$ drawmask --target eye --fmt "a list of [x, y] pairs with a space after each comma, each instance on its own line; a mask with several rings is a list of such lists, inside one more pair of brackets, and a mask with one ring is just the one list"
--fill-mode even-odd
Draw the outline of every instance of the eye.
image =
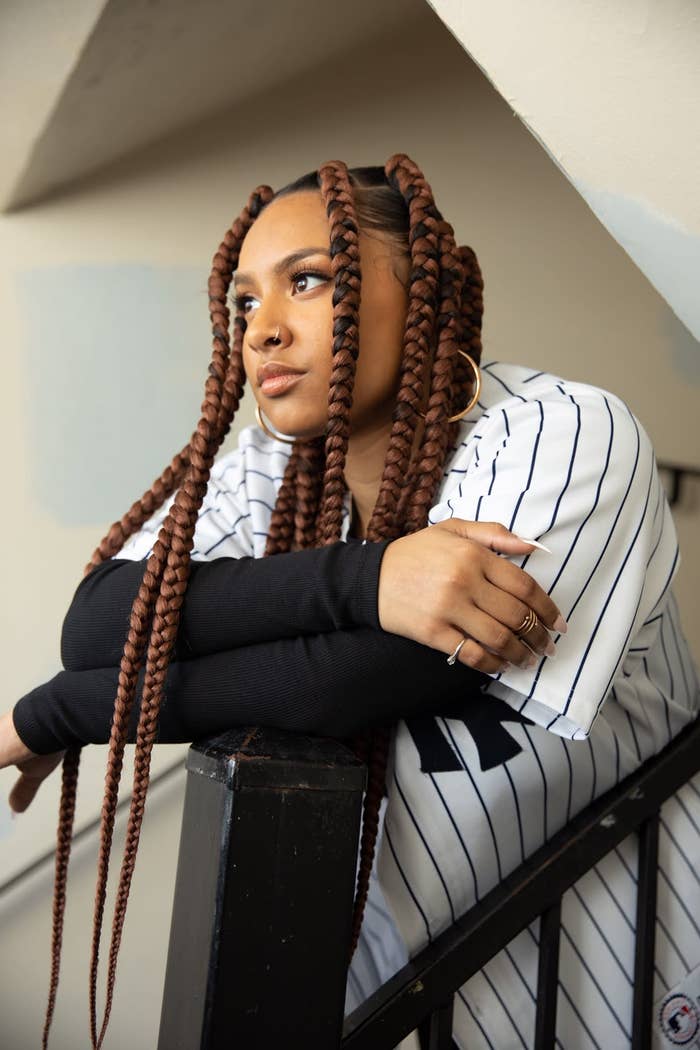
[[308, 270], [301, 270], [289, 276], [293, 284], [297, 285], [302, 280], [306, 285], [299, 290], [303, 292], [309, 290], [308, 285], [308, 279], [317, 280], [321, 281], [322, 283], [327, 281], [330, 279], [324, 274], [319, 272]]
[[[319, 281], [322, 283], [327, 282], [331, 279], [325, 274], [317, 271], [307, 270], [299, 270], [289, 275], [289, 278], [293, 285], [297, 286], [299, 291], [303, 293], [309, 289], [308, 283], [309, 279]], [[253, 303], [258, 304], [258, 300], [254, 297], [249, 295], [242, 295], [234, 298], [233, 302], [237, 310], [247, 317], [251, 315], [251, 309], [247, 309]], [[304, 285], [299, 288], [300, 284]]]
[[234, 303], [237, 310], [241, 311], [244, 315], [248, 315], [249, 312], [246, 308], [251, 301], [257, 302], [253, 296], [239, 296], [234, 299]]

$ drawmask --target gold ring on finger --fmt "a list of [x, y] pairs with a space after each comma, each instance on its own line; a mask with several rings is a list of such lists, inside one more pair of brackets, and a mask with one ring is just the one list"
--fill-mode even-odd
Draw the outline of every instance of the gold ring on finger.
[[539, 624], [537, 616], [532, 609], [528, 609], [528, 612], [520, 626], [515, 630], [515, 634], [519, 636], [526, 634]]

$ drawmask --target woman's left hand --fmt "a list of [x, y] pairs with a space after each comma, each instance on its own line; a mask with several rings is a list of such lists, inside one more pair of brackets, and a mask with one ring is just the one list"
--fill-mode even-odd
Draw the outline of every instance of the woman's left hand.
[[17, 813], [25, 811], [32, 801], [42, 782], [62, 761], [66, 751], [61, 751], [44, 755], [38, 755], [28, 749], [16, 732], [11, 711], [0, 717], [0, 768], [16, 765], [21, 774], [11, 790], [8, 800], [11, 809]]

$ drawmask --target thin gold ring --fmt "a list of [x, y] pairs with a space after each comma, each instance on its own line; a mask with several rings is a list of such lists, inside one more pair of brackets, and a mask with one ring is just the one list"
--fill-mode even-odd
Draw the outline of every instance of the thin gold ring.
[[528, 609], [528, 612], [520, 626], [515, 630], [515, 634], [519, 636], [527, 633], [539, 624], [539, 621], [537, 616], [532, 609]]

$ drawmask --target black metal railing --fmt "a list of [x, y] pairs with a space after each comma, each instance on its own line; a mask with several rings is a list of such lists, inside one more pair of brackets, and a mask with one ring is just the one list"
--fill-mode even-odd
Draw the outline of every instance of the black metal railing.
[[696, 483], [700, 476], [700, 469], [687, 465], [663, 461], [659, 461], [657, 465], [662, 475], [668, 477], [667, 497], [671, 507], [675, 507], [681, 502], [685, 488], [686, 479], [693, 479]]
[[453, 1001], [457, 989], [539, 915], [540, 929], [535, 1050], [554, 1048], [555, 1038], [561, 898], [566, 890], [632, 832], [639, 832], [639, 856], [632, 1050], [650, 1048], [658, 851], [659, 810], [663, 803], [700, 769], [700, 720], [694, 721], [663, 750], [579, 814], [348, 1016], [343, 1016], [350, 926], [365, 768], [338, 742], [262, 729], [236, 730], [191, 748], [158, 1050], [227, 1050], [299, 1046], [311, 1050], [389, 1050], [417, 1028], [422, 1050], [448, 1050], [455, 1046], [451, 1036]]

